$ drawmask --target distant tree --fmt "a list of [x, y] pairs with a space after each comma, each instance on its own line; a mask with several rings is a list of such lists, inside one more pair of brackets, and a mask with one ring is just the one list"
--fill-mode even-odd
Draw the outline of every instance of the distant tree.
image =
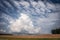
[[52, 29], [52, 34], [60, 34], [60, 29], [54, 29], [53, 31]]

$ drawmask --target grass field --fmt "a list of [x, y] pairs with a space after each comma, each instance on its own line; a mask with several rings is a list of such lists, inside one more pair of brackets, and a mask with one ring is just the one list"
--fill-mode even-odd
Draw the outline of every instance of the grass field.
[[60, 38], [0, 38], [0, 40], [60, 40]]
[[0, 40], [60, 40], [60, 34], [58, 35], [59, 34], [56, 34], [52, 35], [25, 35], [21, 36], [23, 35], [20, 36], [14, 35], [15, 36], [11, 35], [0, 35]]

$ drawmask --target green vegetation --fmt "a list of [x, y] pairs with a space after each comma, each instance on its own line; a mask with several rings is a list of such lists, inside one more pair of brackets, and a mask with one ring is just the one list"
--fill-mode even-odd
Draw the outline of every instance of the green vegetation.
[[52, 29], [52, 34], [60, 34], [60, 29], [54, 29], [53, 31]]
[[60, 38], [0, 38], [0, 40], [60, 40]]

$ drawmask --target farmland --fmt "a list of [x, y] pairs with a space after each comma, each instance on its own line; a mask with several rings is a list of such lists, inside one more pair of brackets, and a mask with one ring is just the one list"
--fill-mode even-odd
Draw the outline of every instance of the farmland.
[[0, 35], [0, 40], [60, 40], [60, 34], [45, 34], [43, 35]]

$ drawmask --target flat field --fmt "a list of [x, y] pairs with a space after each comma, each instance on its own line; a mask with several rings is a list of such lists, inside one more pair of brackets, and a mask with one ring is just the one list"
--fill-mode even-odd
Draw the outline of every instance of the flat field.
[[19, 36], [15, 35], [0, 35], [0, 40], [60, 40], [60, 34], [47, 34], [43, 35], [17, 35]]

